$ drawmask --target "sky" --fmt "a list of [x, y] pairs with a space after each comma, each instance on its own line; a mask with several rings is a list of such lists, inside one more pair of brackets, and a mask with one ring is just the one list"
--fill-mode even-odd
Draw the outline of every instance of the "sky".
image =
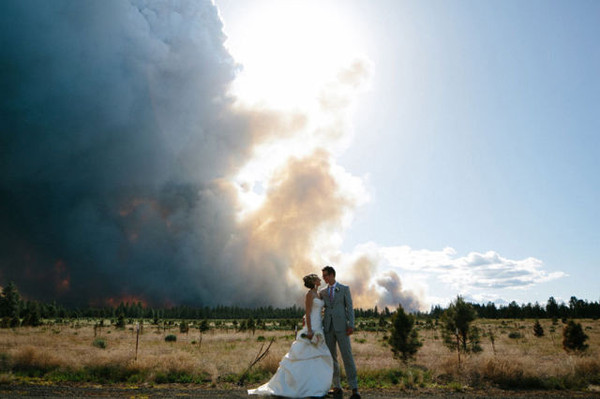
[[[545, 302], [550, 295], [567, 301], [570, 296], [598, 301], [600, 282], [595, 271], [599, 265], [600, 139], [600, 50], [595, 41], [600, 35], [600, 4], [592, 1], [563, 2], [389, 1], [362, 1], [316, 2], [301, 2], [310, 12], [332, 22], [331, 31], [337, 31], [337, 25], [347, 25], [345, 35], [335, 32], [336, 38], [373, 63], [369, 88], [359, 95], [353, 117], [353, 141], [337, 161], [349, 172], [364, 179], [371, 199], [357, 210], [354, 220], [345, 235], [343, 247], [346, 252], [367, 244], [380, 250], [404, 252], [398, 263], [389, 262], [401, 276], [424, 289], [428, 297], [445, 301], [459, 293], [480, 301]], [[236, 57], [255, 38], [251, 30], [254, 25], [269, 25], [278, 15], [271, 15], [262, 8], [275, 9], [286, 18], [285, 8], [300, 7], [298, 2], [287, 2], [277, 7], [273, 1], [257, 1], [250, 5], [234, 0], [217, 0], [232, 53]], [[491, 262], [479, 269], [468, 258], [482, 256]], [[311, 31], [313, 18], [297, 24]]]
[[14, 280], [24, 297], [76, 305], [114, 304], [123, 300], [155, 305], [195, 305], [287, 306], [302, 303], [302, 277], [330, 263], [338, 272], [338, 281], [350, 286], [356, 307], [388, 306], [420, 311], [460, 296], [479, 303], [544, 302], [551, 296], [566, 302], [572, 296], [598, 302], [599, 194], [600, 56], [597, 2], [349, 1], [185, 0], [170, 2], [147, 0], [109, 0], [102, 2], [7, 0], [0, 4], [0, 238], [0, 286]]

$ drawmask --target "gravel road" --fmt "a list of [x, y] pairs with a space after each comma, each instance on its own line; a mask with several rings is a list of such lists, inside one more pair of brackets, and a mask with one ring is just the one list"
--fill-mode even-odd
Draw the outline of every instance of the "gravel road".
[[[9, 384], [0, 386], [0, 398], [10, 399], [15, 398], [125, 398], [133, 399], [152, 398], [213, 398], [217, 399], [226, 398], [249, 398], [244, 388], [234, 388], [229, 390], [217, 389], [211, 389], [190, 385], [164, 385], [152, 387], [132, 387], [112, 385], [66, 384], [62, 385], [32, 384]], [[495, 390], [460, 392], [443, 392], [438, 389], [430, 391], [363, 390], [361, 394], [364, 399], [418, 398], [439, 399], [460, 399], [490, 398], [499, 399], [534, 398], [564, 399], [569, 398], [600, 398], [600, 392], [548, 391], [509, 391]], [[345, 392], [343, 397], [347, 399], [350, 397], [350, 392]]]

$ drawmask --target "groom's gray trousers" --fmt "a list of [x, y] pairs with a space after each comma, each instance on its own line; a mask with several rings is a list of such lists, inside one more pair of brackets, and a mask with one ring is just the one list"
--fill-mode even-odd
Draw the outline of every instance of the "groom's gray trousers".
[[340, 350], [348, 383], [351, 389], [356, 389], [358, 388], [356, 368], [352, 353], [350, 336], [346, 334], [346, 330], [339, 331], [335, 331], [332, 322], [329, 331], [325, 331], [325, 340], [333, 358], [333, 386], [341, 388], [340, 367], [337, 357], [337, 346], [339, 345]]

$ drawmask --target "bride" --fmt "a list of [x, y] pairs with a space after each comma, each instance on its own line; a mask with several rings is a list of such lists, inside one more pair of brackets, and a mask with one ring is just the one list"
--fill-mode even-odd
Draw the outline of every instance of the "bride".
[[309, 289], [306, 295], [305, 306], [306, 313], [304, 326], [298, 333], [289, 351], [281, 361], [278, 369], [269, 382], [255, 389], [248, 390], [248, 394], [265, 396], [270, 395], [299, 398], [325, 396], [331, 384], [333, 372], [333, 361], [329, 350], [325, 342], [322, 325], [321, 312], [325, 302], [319, 296], [317, 289], [321, 281], [317, 274], [309, 274], [303, 278], [305, 286]]

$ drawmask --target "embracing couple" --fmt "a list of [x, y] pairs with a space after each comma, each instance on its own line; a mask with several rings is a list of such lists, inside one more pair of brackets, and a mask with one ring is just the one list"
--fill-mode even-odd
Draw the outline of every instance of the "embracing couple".
[[354, 328], [354, 312], [349, 287], [337, 282], [334, 267], [327, 266], [322, 269], [322, 277], [326, 284], [325, 288], [319, 289], [321, 279], [315, 274], [310, 274], [304, 277], [304, 285], [309, 289], [306, 294], [304, 327], [299, 332], [289, 351], [282, 360], [277, 371], [268, 383], [247, 392], [252, 395], [268, 395], [299, 398], [325, 396], [333, 384], [333, 389], [329, 392], [336, 398], [342, 397], [339, 363], [337, 359], [337, 347], [340, 349], [349, 386], [353, 391], [351, 399], [359, 399], [356, 368], [351, 349], [350, 337]]

